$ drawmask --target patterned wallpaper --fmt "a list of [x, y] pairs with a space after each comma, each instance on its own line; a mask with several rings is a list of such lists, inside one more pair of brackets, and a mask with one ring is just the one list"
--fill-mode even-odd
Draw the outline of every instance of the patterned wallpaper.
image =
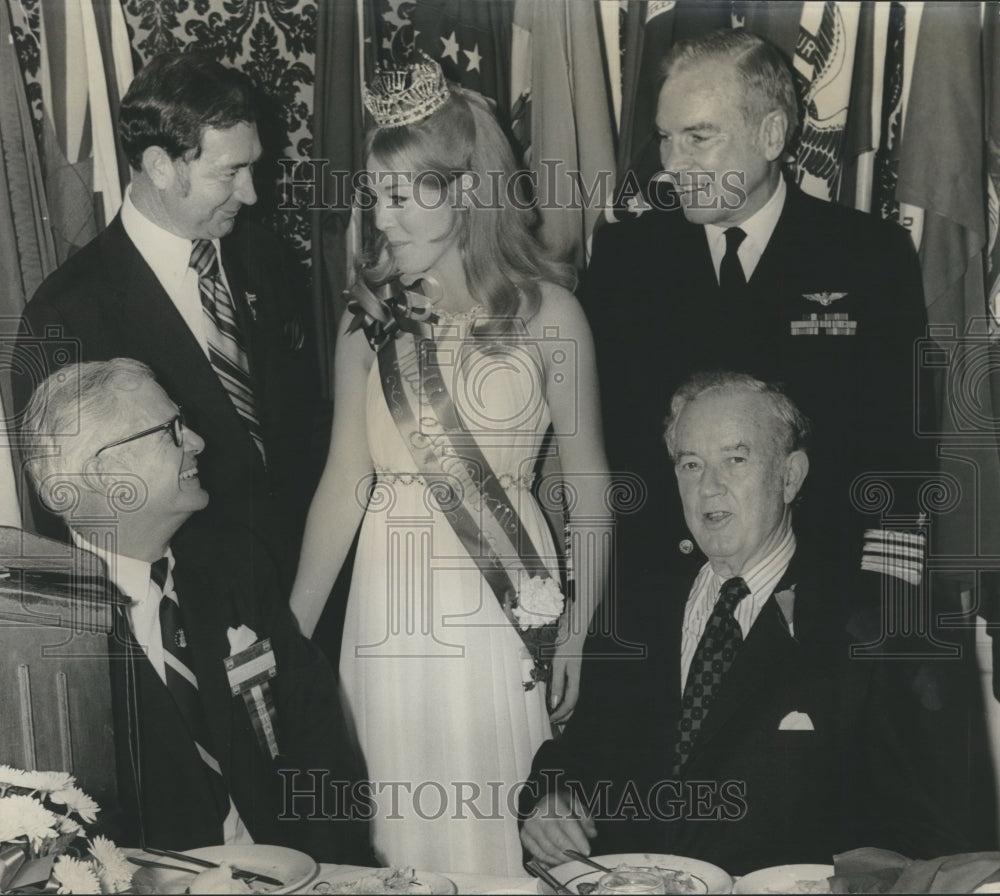
[[[317, 5], [303, 0], [125, 0], [124, 8], [133, 48], [144, 62], [158, 53], [195, 47], [246, 73], [266, 96], [276, 127], [262, 136], [269, 149], [293, 159], [311, 157], [316, 25]], [[309, 222], [307, 212], [280, 210], [280, 168], [272, 172], [276, 185], [271, 195], [260, 192], [261, 213], [290, 244], [299, 259], [308, 264], [310, 245]]]
[[[313, 100], [317, 6], [307, 0], [122, 0], [133, 51], [141, 64], [160, 52], [196, 48], [206, 51], [224, 64], [239, 68], [251, 77], [266, 98], [271, 128], [262, 128], [262, 139], [273, 155], [297, 159], [311, 157]], [[39, 140], [44, 112], [40, 76], [40, 18], [46, 3], [65, 0], [20, 0], [12, 5], [14, 35]], [[282, 170], [275, 164], [273, 171], [260, 171], [259, 212], [264, 222], [282, 236], [304, 265], [308, 265], [310, 246], [309, 218], [306, 212], [280, 210]]]

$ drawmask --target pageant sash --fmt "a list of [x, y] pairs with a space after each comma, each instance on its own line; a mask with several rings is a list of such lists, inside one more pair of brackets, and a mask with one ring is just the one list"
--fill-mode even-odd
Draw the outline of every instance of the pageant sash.
[[[383, 343], [377, 355], [383, 394], [392, 417], [417, 466], [429, 484], [440, 509], [493, 592], [501, 608], [531, 654], [533, 662], [531, 681], [524, 683], [526, 690], [551, 679], [551, 654], [558, 632], [558, 621], [565, 603], [548, 571], [502, 486], [471, 434], [461, 423], [437, 361], [434, 341], [422, 326], [417, 335], [405, 329]], [[542, 602], [552, 605], [554, 591], [559, 603], [536, 615], [529, 605], [534, 595], [543, 595]], [[420, 408], [419, 419], [413, 408]]]

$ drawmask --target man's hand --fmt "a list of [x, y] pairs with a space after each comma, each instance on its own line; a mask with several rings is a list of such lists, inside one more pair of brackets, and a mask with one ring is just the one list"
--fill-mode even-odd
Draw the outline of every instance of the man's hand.
[[565, 794], [549, 794], [537, 804], [533, 813], [524, 822], [520, 835], [523, 846], [538, 860], [549, 865], [563, 864], [569, 859], [563, 852], [567, 849], [574, 849], [586, 855], [590, 853], [589, 840], [595, 837], [597, 833], [595, 822], [578, 806], [576, 800]]

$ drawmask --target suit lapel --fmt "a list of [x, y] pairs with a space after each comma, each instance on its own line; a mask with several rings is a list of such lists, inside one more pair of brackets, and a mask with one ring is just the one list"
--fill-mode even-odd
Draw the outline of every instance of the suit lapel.
[[237, 325], [243, 337], [242, 341], [247, 353], [250, 374], [254, 392], [257, 399], [258, 415], [262, 414], [264, 390], [266, 381], [265, 361], [267, 354], [261, 341], [261, 334], [266, 328], [267, 322], [258, 323], [258, 316], [264, 313], [264, 306], [259, 303], [250, 283], [245, 266], [241, 263], [240, 252], [234, 240], [228, 238], [221, 241], [222, 263], [230, 289]]
[[[803, 226], [808, 230], [807, 222], [802, 222], [799, 190], [786, 182], [787, 192], [783, 208], [771, 237], [748, 283], [751, 289], [762, 284], [771, 285], [787, 281], [790, 271], [797, 270], [797, 265], [788, 265], [789, 254], [794, 254]], [[774, 290], [769, 288], [761, 297], [765, 300], [774, 300], [778, 298]]]
[[113, 289], [112, 303], [122, 330], [135, 346], [135, 354], [146, 361], [160, 377], [169, 372], [173, 384], [162, 383], [169, 393], [174, 385], [179, 386], [177, 392], [214, 413], [223, 413], [230, 401], [197, 340], [149, 266], [126, 234], [118, 217], [105, 232], [107, 236], [104, 249], [109, 270], [118, 272], [108, 280]]
[[[803, 566], [801, 555], [797, 550], [788, 568], [764, 604], [724, 680], [720, 691], [695, 740], [686, 767], [691, 768], [706, 745], [745, 713], [755, 711], [760, 704], [763, 695], [770, 695], [785, 687], [789, 667], [799, 650], [797, 642], [790, 634], [786, 620], [774, 596], [797, 583]], [[796, 602], [803, 597], [796, 592]]]
[[721, 300], [721, 296], [718, 280], [710, 250], [707, 233], [704, 226], [691, 224], [688, 229], [693, 234], [690, 248], [691, 268], [696, 279], [692, 286], [696, 294], [706, 298], [711, 296], [714, 304]]
[[[252, 456], [258, 457], [249, 433], [202, 348], [151, 269], [127, 235], [118, 216], [103, 234], [103, 251], [109, 275], [111, 318], [119, 322], [122, 337], [116, 342], [129, 345], [131, 354], [149, 365], [166, 391], [182, 405], [187, 407], [190, 424], [203, 436], [224, 426], [230, 431], [242, 433]], [[220, 445], [209, 445], [209, 452], [221, 451]]]
[[715, 737], [724, 732], [727, 726], [736, 721], [746, 712], [751, 712], [760, 704], [760, 694], [769, 695], [781, 687], [789, 665], [797, 649], [772, 595], [764, 605], [733, 665], [726, 676], [720, 692], [712, 706], [695, 741], [687, 765], [688, 769], [694, 765], [698, 756]]
[[194, 574], [179, 561], [174, 569], [175, 587], [190, 645], [203, 704], [206, 708], [210, 727], [215, 736], [218, 710], [229, 703], [230, 693], [223, 662], [230, 652], [227, 629], [237, 625], [229, 615], [230, 602], [226, 594], [216, 590], [215, 583], [207, 584], [201, 574]]

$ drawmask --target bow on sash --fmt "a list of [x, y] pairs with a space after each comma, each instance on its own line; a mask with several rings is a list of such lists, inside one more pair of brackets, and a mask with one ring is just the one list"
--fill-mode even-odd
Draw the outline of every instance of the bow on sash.
[[426, 326], [437, 323], [440, 319], [431, 309], [427, 294], [441, 290], [435, 280], [419, 279], [408, 288], [397, 278], [372, 288], [360, 278], [348, 293], [347, 311], [353, 314], [353, 318], [346, 331], [347, 335], [361, 328], [372, 348], [376, 353], [391, 339], [395, 338], [401, 331], [417, 336], [426, 334]]

